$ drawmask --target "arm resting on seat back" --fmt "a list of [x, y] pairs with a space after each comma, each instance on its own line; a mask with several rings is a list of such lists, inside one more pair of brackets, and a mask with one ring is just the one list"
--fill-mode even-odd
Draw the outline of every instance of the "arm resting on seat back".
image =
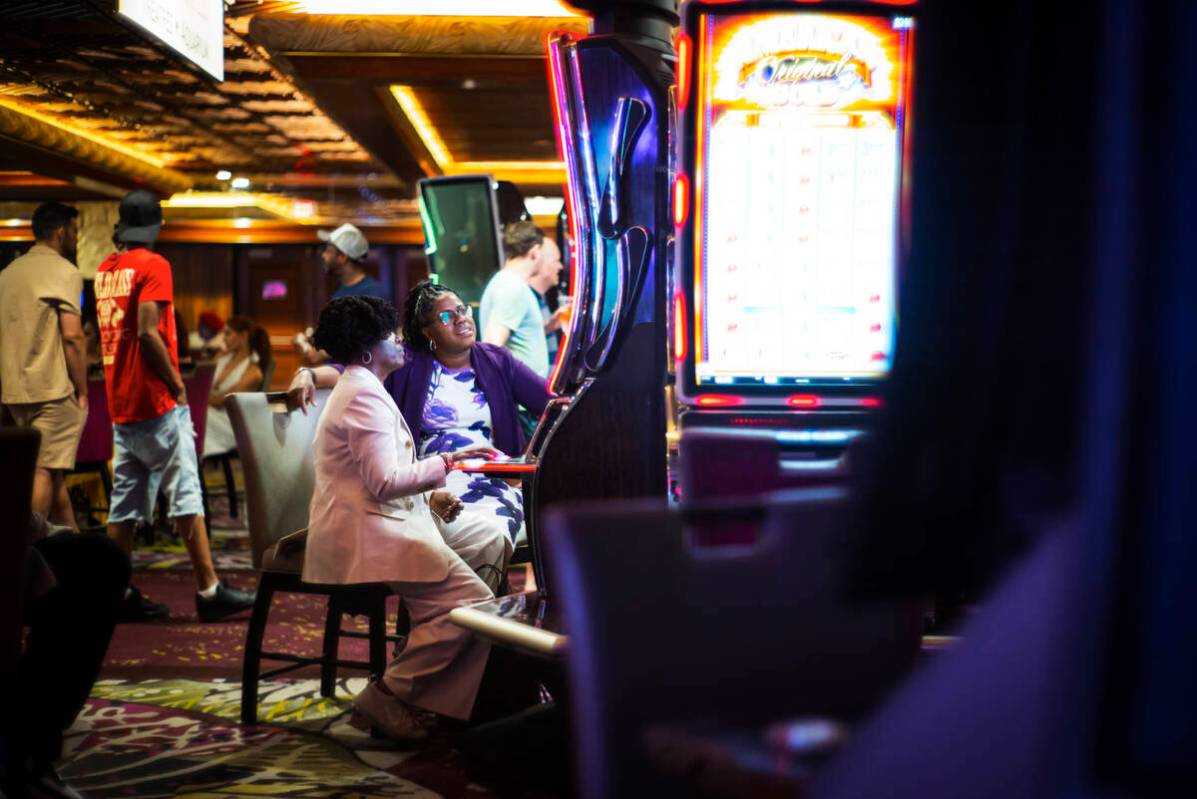
[[380, 501], [386, 501], [423, 492], [444, 485], [447, 468], [446, 461], [439, 456], [408, 463], [396, 447], [396, 432], [394, 426], [394, 409], [386, 405], [382, 398], [363, 392], [356, 395], [345, 408], [342, 418], [346, 428], [349, 448], [357, 459], [363, 482], [367, 490]]

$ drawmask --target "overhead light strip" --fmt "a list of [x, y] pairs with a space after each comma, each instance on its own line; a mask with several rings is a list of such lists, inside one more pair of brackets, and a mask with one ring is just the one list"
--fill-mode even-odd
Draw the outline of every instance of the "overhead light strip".
[[441, 171], [448, 175], [483, 173], [509, 173], [513, 172], [532, 173], [548, 173], [543, 177], [564, 179], [564, 164], [560, 161], [456, 161], [453, 157], [411, 86], [403, 85], [391, 85], [390, 91], [419, 138]]
[[469, 17], [532, 17], [565, 18], [582, 16], [556, 0], [301, 0], [299, 7], [300, 11], [307, 14], [376, 15], [394, 16], [399, 15], [456, 16]]
[[65, 123], [54, 117], [39, 112], [27, 105], [14, 102], [5, 98], [0, 98], [0, 107], [5, 107], [17, 113], [37, 120], [50, 126], [108, 148], [158, 168], [164, 168], [167, 163], [163, 160], [149, 155], [136, 149], [104, 137], [82, 128]]

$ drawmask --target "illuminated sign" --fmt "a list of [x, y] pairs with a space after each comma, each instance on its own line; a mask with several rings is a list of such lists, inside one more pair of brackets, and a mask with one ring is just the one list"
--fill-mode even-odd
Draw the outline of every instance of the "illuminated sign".
[[217, 79], [224, 80], [223, 0], [118, 0], [118, 12]]
[[778, 11], [700, 14], [694, 43], [697, 61], [694, 183], [694, 370], [698, 385], [794, 385], [876, 381], [889, 372], [895, 335], [899, 224], [911, 26], [908, 17]]

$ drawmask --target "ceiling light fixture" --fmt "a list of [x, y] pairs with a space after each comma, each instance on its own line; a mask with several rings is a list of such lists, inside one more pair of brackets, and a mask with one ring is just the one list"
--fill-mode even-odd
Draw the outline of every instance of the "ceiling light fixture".
[[299, 221], [305, 218], [296, 214], [295, 201], [289, 198], [278, 195], [232, 192], [186, 192], [175, 194], [161, 203], [164, 209], [203, 209], [222, 210], [242, 208], [256, 208], [278, 218]]
[[414, 15], [475, 17], [484, 16], [565, 18], [582, 16], [557, 0], [301, 0], [299, 6], [300, 12], [312, 14], [367, 15]]
[[249, 178], [243, 177], [237, 177], [232, 179], [231, 184], [230, 184], [233, 189], [242, 190], [249, 188], [250, 184]]
[[391, 85], [390, 91], [427, 151], [444, 175], [480, 174], [491, 173], [495, 178], [528, 183], [565, 183], [564, 163], [557, 161], [457, 161], [453, 157], [411, 86], [401, 85]]
[[232, 173], [227, 170], [219, 170], [215, 176], [216, 180], [221, 181], [229, 181], [232, 177]]

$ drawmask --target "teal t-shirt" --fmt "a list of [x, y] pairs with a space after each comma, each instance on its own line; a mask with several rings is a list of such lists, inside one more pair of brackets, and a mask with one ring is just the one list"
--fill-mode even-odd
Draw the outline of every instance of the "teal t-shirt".
[[496, 322], [511, 331], [506, 346], [514, 356], [542, 377], [548, 378], [549, 365], [543, 318], [533, 291], [525, 280], [506, 270], [500, 270], [490, 280], [482, 296], [479, 312], [479, 336], [484, 335], [487, 325]]

